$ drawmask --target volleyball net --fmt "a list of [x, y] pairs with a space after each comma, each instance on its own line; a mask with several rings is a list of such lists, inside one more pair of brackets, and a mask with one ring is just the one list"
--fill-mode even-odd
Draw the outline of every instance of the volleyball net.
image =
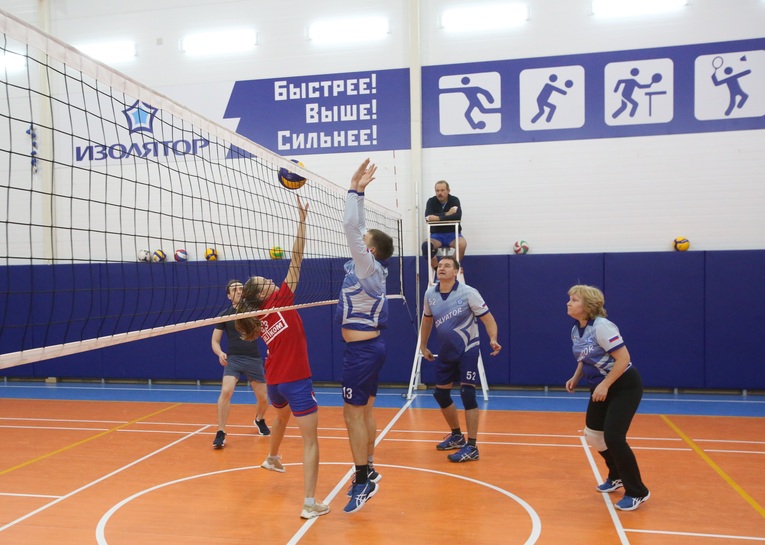
[[[83, 54], [68, 45], [0, 10], [0, 369], [229, 320], [215, 316], [226, 307], [225, 282], [260, 274], [279, 283], [286, 275], [299, 217], [296, 197], [309, 204], [304, 259], [294, 308], [335, 303], [343, 280], [342, 264], [349, 255], [341, 223], [347, 190], [205, 118]], [[397, 251], [389, 278], [389, 293], [402, 294], [400, 278], [401, 219], [398, 213], [366, 201], [367, 227], [381, 229], [393, 237]], [[308, 179], [302, 187], [290, 190], [280, 182], [280, 171]], [[348, 180], [358, 165], [348, 164]]]

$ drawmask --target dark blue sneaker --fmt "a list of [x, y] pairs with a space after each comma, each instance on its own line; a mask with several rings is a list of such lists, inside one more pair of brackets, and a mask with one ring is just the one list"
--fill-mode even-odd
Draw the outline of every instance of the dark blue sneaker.
[[447, 458], [452, 462], [462, 462], [475, 461], [479, 459], [479, 453], [478, 448], [474, 446], [469, 444], [465, 444], [458, 452], [448, 455]]
[[347, 513], [353, 513], [361, 509], [367, 501], [376, 494], [380, 486], [371, 481], [366, 482], [368, 483], [360, 484], [356, 484], [352, 485], [351, 498], [343, 510]]
[[600, 492], [610, 493], [618, 489], [623, 487], [622, 479], [617, 479], [611, 480], [609, 477], [606, 481], [596, 487], [596, 489]]
[[368, 480], [377, 483], [381, 480], [382, 476], [380, 473], [375, 470], [373, 466], [370, 465], [369, 468], [368, 476]]
[[259, 435], [263, 436], [267, 436], [270, 435], [270, 431], [267, 425], [266, 424], [264, 419], [255, 419], [253, 423], [257, 426]]
[[650, 496], [650, 491], [646, 496], [642, 497], [635, 497], [625, 496], [615, 504], [616, 508], [623, 511], [630, 511], [634, 510], [638, 508], [640, 504], [648, 500]]
[[443, 441], [436, 446], [437, 450], [446, 450], [459, 449], [465, 446], [467, 442], [464, 435], [460, 434], [461, 435], [448, 434]]
[[[373, 483], [377, 483], [381, 480], [382, 476], [379, 472], [375, 471], [373, 467], [371, 467], [368, 473], [368, 481], [372, 481]], [[346, 497], [352, 497], [353, 488], [356, 484], [356, 480], [355, 475], [347, 490]]]
[[225, 441], [226, 433], [221, 430], [219, 430], [216, 434], [215, 438], [213, 442], [213, 448], [218, 449], [222, 449], [225, 445]]

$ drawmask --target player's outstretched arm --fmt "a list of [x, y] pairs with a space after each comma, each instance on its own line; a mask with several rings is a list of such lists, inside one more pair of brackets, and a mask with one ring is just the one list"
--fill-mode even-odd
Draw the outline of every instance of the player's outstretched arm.
[[296, 290], [300, 275], [300, 271], [303, 258], [306, 239], [305, 235], [306, 231], [306, 220], [308, 212], [308, 203], [303, 205], [298, 195], [297, 202], [299, 213], [299, 223], [297, 233], [293, 245], [291, 256], [291, 260], [285, 282], [293, 293]]

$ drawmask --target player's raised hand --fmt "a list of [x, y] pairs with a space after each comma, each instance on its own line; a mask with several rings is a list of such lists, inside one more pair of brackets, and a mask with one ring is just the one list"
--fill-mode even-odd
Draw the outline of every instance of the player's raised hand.
[[306, 203], [304, 206], [302, 203], [299, 196], [297, 196], [297, 202], [299, 210], [299, 219], [301, 223], [305, 221], [307, 217], [308, 213], [309, 203]]
[[377, 167], [375, 164], [369, 163], [367, 167], [361, 177], [358, 184], [358, 188], [359, 192], [363, 192], [368, 185], [375, 179], [374, 174], [376, 173]]
[[362, 163], [354, 173], [352, 176], [350, 189], [354, 190], [358, 190], [358, 186], [361, 179], [366, 171], [370, 161], [369, 157], [362, 162]]

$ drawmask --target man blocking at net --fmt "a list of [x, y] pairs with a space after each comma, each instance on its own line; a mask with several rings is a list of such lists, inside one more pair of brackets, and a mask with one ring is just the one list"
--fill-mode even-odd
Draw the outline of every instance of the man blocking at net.
[[343, 224], [352, 259], [344, 264], [345, 275], [336, 312], [336, 319], [340, 324], [345, 347], [341, 380], [345, 420], [355, 467], [355, 477], [349, 492], [350, 499], [344, 510], [347, 514], [357, 511], [379, 490], [380, 474], [374, 469], [373, 460], [376, 426], [373, 409], [379, 381], [379, 373], [385, 361], [386, 349], [380, 330], [386, 327], [388, 314], [386, 294], [387, 260], [393, 253], [393, 239], [379, 229], [365, 229], [364, 196], [365, 187], [373, 181], [377, 167], [366, 159], [353, 175], [346, 199]]
[[[433, 361], [437, 359], [427, 347], [429, 337], [434, 323], [440, 344], [436, 367], [436, 385], [434, 396], [451, 431], [436, 448], [440, 450], [460, 449], [447, 457], [451, 462], [466, 462], [480, 459], [476, 444], [479, 421], [479, 411], [476, 399], [476, 383], [479, 379], [478, 361], [479, 357], [479, 333], [476, 317], [482, 321], [489, 337], [493, 357], [502, 349], [497, 341], [498, 327], [479, 292], [473, 288], [458, 281], [459, 263], [453, 256], [446, 256], [438, 263], [437, 274], [438, 282], [427, 290], [424, 300], [420, 344], [421, 353], [426, 360]], [[467, 430], [467, 442], [461, 431], [457, 410], [451, 397], [451, 389], [456, 381], [460, 381], [460, 394], [465, 411]]]
[[[264, 417], [268, 404], [264, 368], [256, 341], [245, 341], [241, 339], [233, 320], [216, 324], [211, 340], [212, 351], [218, 356], [220, 365], [224, 368], [220, 395], [217, 403], [218, 415], [218, 429], [213, 444], [214, 448], [219, 449], [225, 447], [225, 428], [230, 410], [231, 397], [241, 376], [244, 373], [256, 397], [256, 416], [254, 421], [260, 435], [269, 435], [270, 431], [265, 422]], [[226, 287], [226, 295], [233, 305], [218, 315], [225, 316], [235, 314], [242, 295], [243, 283], [238, 280], [230, 280]], [[226, 353], [222, 350], [221, 341], [224, 330], [226, 332], [228, 344]]]

